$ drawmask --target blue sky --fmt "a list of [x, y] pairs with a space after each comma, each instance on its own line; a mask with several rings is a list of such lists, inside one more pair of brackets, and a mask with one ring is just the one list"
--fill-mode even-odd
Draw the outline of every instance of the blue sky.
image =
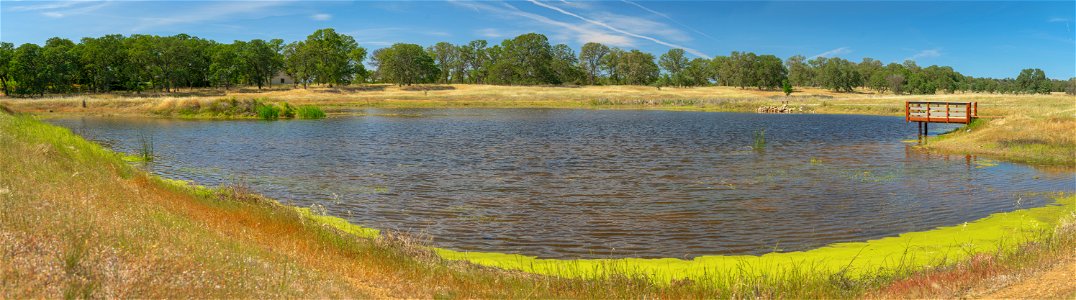
[[867, 56], [887, 63], [913, 59], [921, 65], [948, 65], [967, 75], [991, 77], [1015, 77], [1022, 68], [1043, 68], [1049, 77], [1065, 79], [1076, 76], [1075, 1], [1043, 2], [830, 2], [570, 1], [485, 1], [477, 2], [453, 1], [389, 2], [375, 1], [141, 1], [0, 1], [0, 41], [43, 44], [47, 38], [57, 36], [73, 39], [115, 33], [168, 35], [185, 33], [218, 41], [282, 38], [287, 41], [301, 40], [318, 28], [330, 27], [354, 37], [362, 46], [372, 50], [403, 41], [427, 46], [443, 40], [457, 44], [484, 38], [492, 44], [519, 34], [533, 32], [546, 34], [553, 43], [566, 43], [577, 50], [582, 43], [592, 41], [659, 54], [671, 48], [684, 48], [694, 56], [726, 55], [731, 51], [749, 51], [786, 58], [792, 55], [837, 56], [857, 62]]

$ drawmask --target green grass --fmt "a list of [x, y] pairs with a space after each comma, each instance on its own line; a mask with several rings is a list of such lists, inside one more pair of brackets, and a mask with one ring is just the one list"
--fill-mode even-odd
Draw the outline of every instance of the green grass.
[[752, 146], [755, 151], [764, 151], [766, 144], [765, 133], [765, 129], [760, 129], [755, 132], [753, 136], [754, 140]]
[[325, 112], [321, 109], [315, 106], [311, 105], [302, 105], [297, 108], [296, 112], [296, 116], [300, 119], [321, 119], [326, 117]]
[[255, 107], [256, 116], [260, 119], [268, 121], [272, 121], [280, 119], [281, 112], [280, 108], [273, 105], [268, 104], [264, 104], [259, 103]]

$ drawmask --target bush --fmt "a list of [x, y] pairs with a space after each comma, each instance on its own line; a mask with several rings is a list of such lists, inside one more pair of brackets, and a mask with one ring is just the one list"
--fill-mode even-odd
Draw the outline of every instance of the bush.
[[318, 119], [325, 118], [326, 115], [323, 110], [315, 106], [311, 105], [304, 105], [297, 108], [296, 114], [299, 119]]

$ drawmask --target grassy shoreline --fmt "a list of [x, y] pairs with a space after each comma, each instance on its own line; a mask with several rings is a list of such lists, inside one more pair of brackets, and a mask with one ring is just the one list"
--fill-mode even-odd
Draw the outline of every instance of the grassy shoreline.
[[[1054, 258], [1069, 256], [1076, 234], [1069, 222], [1076, 196], [1058, 198], [1063, 205], [1040, 208], [1051, 213], [1014, 212], [1018, 227], [995, 221], [985, 222], [997, 238], [1023, 238], [1010, 243], [994, 244], [985, 241], [964, 254], [886, 270], [856, 264], [859, 275], [846, 272], [844, 257], [828, 263], [774, 259], [767, 263], [785, 266], [768, 271], [764, 267], [722, 271], [717, 267], [697, 269], [711, 277], [656, 279], [644, 272], [655, 266], [667, 272], [680, 272], [671, 265], [693, 261], [655, 260], [638, 268], [600, 262], [570, 262], [576, 270], [554, 267], [545, 270], [566, 270], [582, 276], [545, 276], [487, 268], [452, 261], [471, 254], [478, 264], [495, 265], [489, 254], [446, 253], [391, 233], [378, 234], [336, 218], [311, 214], [250, 193], [241, 185], [210, 189], [162, 179], [130, 167], [121, 156], [77, 136], [67, 130], [23, 116], [0, 115], [0, 152], [7, 162], [0, 167], [0, 212], [0, 236], [3, 246], [1, 295], [14, 298], [73, 296], [193, 297], [284, 296], [492, 298], [563, 297], [605, 298], [646, 297], [684, 298], [741, 297], [852, 297], [884, 292], [902, 298], [903, 292], [892, 292], [892, 284], [959, 270], [983, 256], [993, 262], [991, 274], [1038, 267]], [[516, 269], [550, 264], [513, 257], [499, 262], [515, 263]], [[1039, 227], [1034, 235], [1008, 236], [1009, 229]], [[934, 295], [939, 291], [928, 286], [916, 290], [916, 296]], [[944, 286], [953, 286], [954, 281], [936, 280]], [[859, 247], [834, 245], [849, 251]], [[977, 283], [960, 281], [958, 287]], [[727, 268], [737, 258], [722, 263]]]
[[417, 87], [400, 87], [388, 85], [363, 85], [348, 87], [299, 89], [281, 88], [262, 91], [244, 89], [227, 92], [218, 90], [196, 90], [183, 93], [159, 95], [103, 94], [30, 99], [0, 98], [0, 104], [14, 111], [46, 116], [172, 117], [202, 119], [254, 119], [253, 113], [244, 115], [207, 113], [175, 114], [176, 111], [201, 111], [225, 101], [252, 101], [285, 102], [298, 106], [317, 106], [330, 116], [354, 115], [356, 110], [371, 108], [555, 108], [578, 109], [635, 109], [724, 112], [754, 112], [758, 107], [787, 105], [797, 112], [829, 114], [858, 114], [892, 116], [902, 116], [904, 101], [977, 101], [982, 119], [976, 126], [929, 139], [921, 148], [950, 154], [979, 155], [991, 158], [1034, 165], [1076, 169], [1076, 98], [1068, 95], [1011, 95], [989, 94], [907, 95], [898, 96], [868, 93], [837, 93], [815, 88], [799, 88], [788, 98], [778, 91], [764, 91], [729, 87], [661, 88], [638, 86], [532, 87], [524, 86], [448, 85]]

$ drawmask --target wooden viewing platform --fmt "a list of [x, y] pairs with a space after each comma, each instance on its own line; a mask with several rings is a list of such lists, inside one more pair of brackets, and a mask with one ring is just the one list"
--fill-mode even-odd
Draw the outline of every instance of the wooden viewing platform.
[[970, 124], [974, 118], [978, 118], [977, 111], [977, 102], [933, 102], [923, 101], [919, 102], [907, 101], [905, 104], [906, 122], [919, 122], [919, 135], [927, 135], [928, 123], [955, 123]]

